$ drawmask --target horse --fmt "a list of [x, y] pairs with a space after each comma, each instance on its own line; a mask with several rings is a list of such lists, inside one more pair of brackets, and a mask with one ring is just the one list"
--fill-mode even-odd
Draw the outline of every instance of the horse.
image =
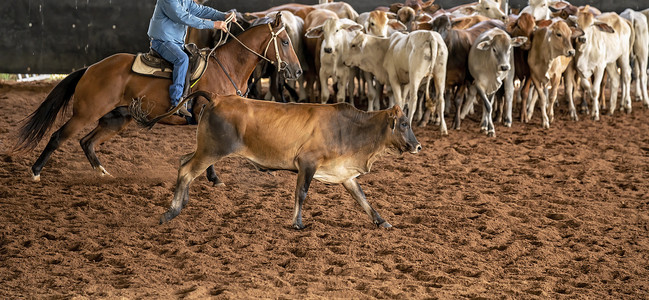
[[[53, 124], [61, 112], [65, 110], [74, 96], [71, 118], [52, 134], [47, 145], [31, 168], [31, 173], [33, 181], [40, 181], [41, 171], [54, 151], [62, 144], [87, 126], [98, 121], [98, 125], [88, 134], [80, 140], [81, 147], [94, 170], [98, 171], [101, 176], [110, 176], [95, 154], [94, 146], [105, 142], [127, 127], [133, 119], [127, 107], [135, 100], [139, 101], [149, 114], [159, 115], [169, 110], [171, 105], [168, 90], [171, 80], [150, 77], [137, 74], [130, 70], [136, 56], [128, 53], [119, 53], [108, 57], [90, 66], [71, 73], [55, 86], [40, 106], [29, 116], [18, 132], [18, 138], [13, 150], [15, 153], [34, 149]], [[250, 28], [212, 51], [209, 57], [209, 64], [201, 79], [195, 84], [194, 89], [209, 91], [219, 95], [241, 94], [241, 89], [247, 89], [247, 81], [255, 67], [261, 59], [272, 62], [277, 65], [280, 72], [290, 79], [296, 79], [301, 75], [302, 70], [280, 17]], [[211, 166], [208, 170], [208, 179], [216, 185], [221, 183]], [[180, 117], [173, 116], [183, 121]]]

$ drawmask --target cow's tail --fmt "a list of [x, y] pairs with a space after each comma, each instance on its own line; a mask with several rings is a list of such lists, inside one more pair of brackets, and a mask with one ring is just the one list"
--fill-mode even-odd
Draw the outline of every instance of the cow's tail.
[[[439, 45], [436, 41], [434, 36], [429, 40], [430, 56], [429, 75], [426, 79], [425, 98], [425, 105], [434, 115], [435, 111], [435, 104], [430, 96], [430, 83], [433, 78], [440, 75], [435, 73], [435, 66], [436, 62], [439, 57], [438, 52]], [[444, 91], [434, 91], [438, 93]]]
[[19, 130], [17, 136], [17, 140], [12, 151], [16, 153], [34, 149], [55, 122], [59, 113], [67, 108], [74, 93], [77, 85], [80, 80], [88, 68], [83, 68], [70, 74], [55, 86], [38, 108], [28, 116], [26, 121]]
[[152, 120], [148, 120], [149, 112], [143, 110], [142, 105], [142, 98], [133, 99], [128, 108], [130, 113], [137, 124], [144, 128], [151, 129], [155, 124], [161, 120], [170, 116], [177, 112], [182, 106], [189, 101], [197, 97], [201, 96], [205, 98], [210, 102], [212, 101], [212, 94], [208, 92], [202, 91], [197, 91], [190, 94], [180, 101], [178, 105], [166, 113], [153, 118]]

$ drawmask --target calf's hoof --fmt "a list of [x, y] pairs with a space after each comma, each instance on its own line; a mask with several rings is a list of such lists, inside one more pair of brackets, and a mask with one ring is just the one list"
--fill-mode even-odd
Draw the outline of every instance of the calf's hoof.
[[301, 230], [305, 228], [306, 228], [301, 222], [299, 223], [294, 223], [292, 226], [293, 228], [297, 230]]
[[386, 221], [381, 222], [383, 223], [377, 224], [377, 227], [382, 228], [393, 228], [391, 227], [393, 226]]
[[159, 223], [161, 225], [168, 222], [172, 219], [176, 217], [179, 213], [179, 212], [177, 213], [172, 211], [168, 211], [163, 214], [162, 214], [160, 218]]
[[495, 131], [489, 131], [487, 134], [488, 137], [496, 137]]
[[32, 177], [32, 180], [35, 182], [40, 182], [40, 174], [36, 175], [34, 173], [31, 169], [30, 172], [30, 173]]

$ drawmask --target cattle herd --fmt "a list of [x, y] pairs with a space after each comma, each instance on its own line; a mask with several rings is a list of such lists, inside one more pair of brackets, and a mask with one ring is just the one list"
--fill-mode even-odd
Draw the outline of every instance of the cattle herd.
[[[589, 114], [595, 120], [600, 119], [600, 108], [613, 115], [617, 108], [618, 89], [621, 88], [620, 111], [631, 112], [631, 77], [637, 78], [634, 92], [635, 99], [649, 105], [647, 93], [647, 68], [649, 35], [647, 27], [648, 9], [640, 12], [627, 9], [623, 13], [603, 12], [592, 6], [575, 6], [565, 1], [533, 0], [517, 14], [506, 15], [501, 9], [501, 4], [492, 0], [484, 0], [444, 9], [432, 1], [409, 0], [359, 14], [345, 2], [330, 2], [311, 5], [293, 3], [277, 6], [261, 12], [243, 13], [243, 18], [250, 22], [263, 17], [273, 17], [279, 10], [305, 73], [297, 83], [272, 80], [271, 95], [262, 95], [253, 89], [252, 97], [286, 101], [284, 86], [291, 93], [291, 101], [326, 103], [331, 102], [346, 102], [368, 111], [391, 107], [396, 104], [403, 108], [411, 122], [425, 124], [431, 120], [439, 125], [442, 134], [448, 134], [444, 114], [454, 113], [452, 128], [459, 129], [461, 120], [474, 109], [475, 104], [482, 104], [481, 130], [490, 136], [495, 136], [494, 121], [510, 127], [514, 119], [512, 111], [519, 111], [520, 122], [530, 122], [539, 98], [542, 128], [549, 128], [553, 120], [557, 94], [563, 81], [571, 119], [578, 120], [578, 112]], [[609, 82], [610, 100], [605, 102], [604, 89]], [[575, 106], [574, 95], [582, 95], [579, 109]]]

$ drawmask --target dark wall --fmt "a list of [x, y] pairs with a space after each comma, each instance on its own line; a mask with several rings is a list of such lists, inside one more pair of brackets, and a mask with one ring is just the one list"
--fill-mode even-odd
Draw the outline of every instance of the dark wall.
[[[2, 0], [0, 4], [0, 29], [0, 73], [68, 73], [76, 69], [90, 65], [110, 55], [121, 52], [135, 53], [148, 50], [147, 26], [156, 0]], [[260, 11], [283, 3], [296, 2], [315, 5], [318, 1], [247, 0], [243, 1], [221, 0], [210, 0], [206, 4], [221, 10], [235, 8], [241, 12], [252, 11]], [[590, 4], [599, 8], [603, 11], [621, 11], [625, 8], [643, 9], [649, 7], [649, 0], [635, 1], [629, 0], [603, 1], [580, 0], [571, 2], [575, 4]], [[398, 0], [357, 0], [348, 2], [359, 12], [368, 11], [382, 5], [388, 5]], [[444, 8], [475, 1], [473, 0], [436, 0]], [[514, 8], [520, 8], [527, 4], [527, 0], [511, 0], [510, 5]]]

